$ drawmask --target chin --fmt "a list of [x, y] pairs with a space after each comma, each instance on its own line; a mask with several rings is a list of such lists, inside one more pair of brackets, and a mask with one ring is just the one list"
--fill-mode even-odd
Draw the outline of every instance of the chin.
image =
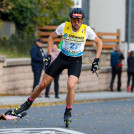
[[75, 26], [74, 28], [75, 30], [79, 30], [80, 27], [76, 28]]

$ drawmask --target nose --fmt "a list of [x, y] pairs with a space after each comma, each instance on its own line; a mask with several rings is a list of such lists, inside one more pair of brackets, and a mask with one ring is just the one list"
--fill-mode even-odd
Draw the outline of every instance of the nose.
[[77, 19], [75, 19], [75, 23], [78, 24], [79, 22], [79, 20]]

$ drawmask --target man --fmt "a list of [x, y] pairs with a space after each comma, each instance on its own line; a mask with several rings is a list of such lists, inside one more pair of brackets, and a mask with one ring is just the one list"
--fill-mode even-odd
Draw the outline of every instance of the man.
[[110, 86], [110, 90], [112, 93], [113, 89], [113, 85], [116, 75], [118, 75], [118, 80], [117, 91], [120, 92], [121, 92], [121, 81], [122, 67], [122, 61], [124, 58], [124, 56], [122, 52], [121, 51], [119, 46], [118, 45], [115, 49], [115, 51], [111, 53], [111, 58], [110, 62], [111, 60], [112, 74]]
[[34, 89], [39, 83], [42, 71], [44, 64], [45, 59], [45, 55], [42, 49], [42, 46], [43, 42], [40, 38], [36, 40], [36, 44], [32, 47], [30, 52], [31, 58], [31, 63], [32, 69], [34, 76], [33, 90], [31, 91], [33, 92]]
[[[27, 110], [31, 106], [33, 102], [40, 94], [42, 90], [46, 88], [48, 84], [52, 81], [54, 77], [61, 73], [64, 69], [68, 69], [67, 92], [66, 101], [66, 107], [64, 115], [64, 121], [66, 125], [68, 128], [68, 124], [71, 120], [71, 112], [75, 94], [74, 92], [74, 88], [76, 84], [77, 83], [81, 72], [82, 60], [82, 56], [84, 52], [84, 47], [86, 40], [87, 39], [92, 40], [97, 43], [97, 48], [96, 57], [93, 62], [92, 65], [91, 71], [94, 72], [99, 69], [99, 64], [98, 66], [99, 59], [102, 49], [102, 42], [89, 26], [82, 24], [83, 18], [85, 18], [85, 12], [80, 8], [72, 8], [74, 9], [70, 10], [69, 14], [71, 21], [72, 22], [66, 22], [58, 26], [58, 27], [55, 32], [52, 33], [48, 39], [48, 55], [45, 61], [47, 66], [49, 66], [41, 82], [34, 90], [32, 94], [24, 104], [23, 104], [19, 107], [13, 110], [12, 114], [15, 115], [20, 113], [23, 111]], [[57, 38], [62, 35], [63, 39], [63, 43], [61, 52], [60, 53], [56, 59], [49, 65], [49, 64], [51, 60], [51, 52], [53, 43], [55, 38]]]
[[[58, 45], [59, 44], [54, 43], [52, 47], [51, 58], [51, 62], [53, 62], [57, 56], [58, 56], [60, 51], [59, 52]], [[60, 74], [59, 74], [55, 77], [54, 78], [54, 84], [55, 98], [57, 98], [58, 100], [59, 96], [59, 78]], [[50, 88], [51, 84], [51, 83], [46, 87], [45, 96], [46, 98], [50, 98], [49, 93]], [[47, 51], [46, 56], [48, 56], [48, 52]], [[47, 69], [47, 67], [44, 68]]]
[[[128, 78], [127, 83], [127, 92], [130, 92], [130, 80], [131, 82], [131, 94], [133, 92], [134, 86], [134, 51], [131, 51], [128, 56], [127, 61], [128, 68], [127, 69]], [[132, 80], [131, 81], [131, 79], [132, 79]]]

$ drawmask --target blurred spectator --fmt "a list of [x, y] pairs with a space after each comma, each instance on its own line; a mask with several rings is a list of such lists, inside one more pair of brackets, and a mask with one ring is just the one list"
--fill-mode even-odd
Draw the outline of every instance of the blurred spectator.
[[[54, 43], [52, 49], [51, 58], [51, 62], [53, 62], [58, 55], [60, 51], [59, 52], [58, 45], [59, 44]], [[55, 98], [59, 98], [59, 75], [57, 75], [54, 79], [54, 88], [55, 94]], [[46, 87], [45, 96], [46, 98], [50, 98], [49, 93], [50, 88], [51, 84], [51, 83]], [[48, 53], [47, 51], [46, 56], [47, 58]], [[47, 67], [44, 68], [47, 69]]]
[[30, 52], [31, 58], [31, 63], [32, 69], [34, 76], [33, 90], [32, 91], [33, 93], [34, 88], [39, 84], [40, 79], [43, 67], [44, 67], [45, 55], [43, 51], [42, 46], [43, 43], [42, 38], [41, 40], [40, 38], [36, 40], [36, 44], [32, 47]]
[[127, 72], [128, 76], [127, 87], [127, 92], [129, 92], [130, 90], [130, 80], [132, 76], [132, 83], [131, 87], [131, 92], [133, 92], [134, 84], [134, 51], [131, 51], [127, 59], [127, 63], [128, 67]]
[[123, 55], [122, 51], [121, 51], [119, 46], [118, 45], [115, 49], [115, 51], [111, 53], [111, 60], [112, 74], [110, 86], [110, 91], [113, 91], [113, 86], [116, 75], [118, 75], [118, 76], [117, 91], [120, 92], [121, 92], [121, 81], [122, 67], [122, 60], [124, 59], [124, 55]]

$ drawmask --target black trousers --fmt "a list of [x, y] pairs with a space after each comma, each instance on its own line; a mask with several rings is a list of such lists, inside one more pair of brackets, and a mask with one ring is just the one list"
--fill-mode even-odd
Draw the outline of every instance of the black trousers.
[[[58, 74], [55, 78], [54, 76], [54, 85], [55, 97], [58, 97], [59, 91], [59, 76]], [[49, 89], [50, 91], [51, 82], [46, 88], [45, 96], [48, 96], [49, 94]]]
[[133, 92], [134, 84], [134, 73], [129, 73], [128, 71], [128, 77], [127, 86], [131, 85], [130, 84], [130, 80], [132, 76], [132, 83], [131, 88], [131, 92]]
[[121, 77], [122, 71], [122, 67], [112, 67], [112, 76], [110, 86], [110, 90], [113, 91], [113, 86], [116, 75], [118, 76], [117, 87], [117, 91], [119, 91], [120, 93], [121, 89]]
[[40, 69], [33, 69], [32, 72], [33, 70], [34, 78], [33, 88], [32, 92], [33, 92], [35, 87], [39, 84], [42, 70]]

